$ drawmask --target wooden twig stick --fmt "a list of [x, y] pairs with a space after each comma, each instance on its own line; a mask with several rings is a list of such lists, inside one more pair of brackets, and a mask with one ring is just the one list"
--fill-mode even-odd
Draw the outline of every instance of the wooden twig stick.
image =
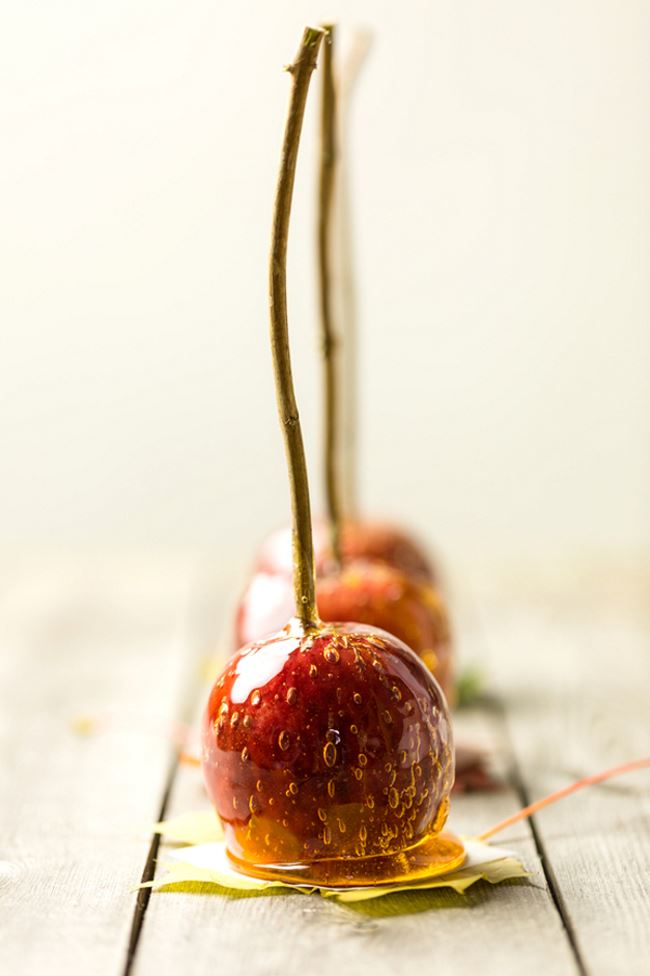
[[308, 479], [303, 440], [292, 375], [288, 333], [286, 282], [286, 268], [288, 233], [298, 151], [307, 95], [311, 77], [325, 31], [319, 28], [306, 28], [295, 60], [287, 69], [292, 77], [292, 88], [284, 136], [274, 209], [269, 275], [269, 301], [271, 342], [274, 368], [277, 404], [285, 446], [290, 487], [292, 514], [292, 535], [296, 616], [306, 629], [313, 629], [318, 623], [315, 589], [313, 544]]

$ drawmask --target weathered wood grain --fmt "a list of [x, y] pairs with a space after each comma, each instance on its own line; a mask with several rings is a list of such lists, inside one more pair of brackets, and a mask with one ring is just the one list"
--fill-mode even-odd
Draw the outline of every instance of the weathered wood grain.
[[[650, 754], [650, 620], [644, 608], [645, 585], [638, 576], [611, 572], [611, 576], [590, 576], [573, 590], [573, 599], [552, 587], [541, 585], [535, 598], [511, 608], [498, 607], [484, 615], [484, 626], [490, 637], [492, 673], [504, 701], [508, 733], [527, 798], [532, 800], [599, 769]], [[550, 878], [585, 970], [594, 976], [630, 976], [647, 973], [650, 962], [650, 772], [642, 771], [578, 794], [537, 814], [534, 823]]]
[[[122, 974], [140, 879], [149, 849], [151, 821], [158, 816], [170, 769], [169, 719], [182, 715], [193, 695], [202, 704], [198, 664], [223, 623], [224, 580], [204, 577], [198, 588], [184, 560], [118, 560], [23, 565], [4, 576], [0, 613], [0, 971], [25, 976], [41, 970], [50, 974]], [[499, 839], [518, 850], [533, 873], [532, 882], [472, 889], [465, 897], [449, 893], [411, 893], [353, 907], [298, 894], [234, 897], [156, 892], [147, 905], [132, 969], [135, 976], [202, 976], [216, 968], [233, 975], [328, 973], [337, 967], [374, 976], [417, 968], [444, 974], [587, 973], [593, 976], [645, 973], [650, 952], [648, 821], [650, 805], [649, 774], [640, 773], [569, 799], [535, 817], [535, 837], [524, 823]], [[614, 580], [589, 577], [533, 586], [520, 574], [507, 589], [494, 576], [475, 589], [476, 600], [459, 608], [464, 656], [483, 662], [501, 707], [476, 710], [462, 718], [458, 734], [491, 741], [503, 765], [514, 762], [521, 786], [496, 794], [457, 797], [451, 823], [461, 833], [481, 830], [530, 800], [585, 773], [650, 751], [648, 720], [650, 685], [645, 588], [634, 573]], [[173, 780], [169, 815], [205, 803], [198, 771], [181, 767]], [[105, 720], [84, 734], [74, 719], [86, 715]]]
[[[46, 565], [25, 565], [1, 595], [0, 619], [0, 971], [14, 976], [90, 974], [117, 974], [122, 972], [135, 901], [134, 888], [140, 880], [150, 841], [149, 823], [158, 815], [170, 767], [169, 717], [174, 715], [186, 665], [185, 625], [190, 587], [190, 569], [178, 558], [166, 566], [158, 560], [121, 560], [116, 562], [51, 559]], [[87, 715], [93, 722], [76, 721]]]

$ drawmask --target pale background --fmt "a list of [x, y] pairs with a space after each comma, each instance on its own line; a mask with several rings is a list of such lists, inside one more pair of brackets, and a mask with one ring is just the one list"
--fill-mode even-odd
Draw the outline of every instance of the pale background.
[[[644, 0], [441, 2], [168, 2], [23, 0], [3, 7], [1, 32], [0, 441], [2, 456], [0, 539], [5, 546], [172, 546], [206, 548], [239, 570], [264, 532], [286, 517], [287, 494], [267, 343], [266, 264], [272, 196], [289, 85], [281, 66], [292, 58], [304, 23], [341, 16], [343, 44], [354, 26], [372, 28], [376, 39], [353, 101], [351, 153], [363, 366], [362, 495], [368, 510], [411, 521], [458, 567], [478, 559], [549, 559], [639, 552], [650, 545], [649, 275], [650, 243], [650, 5]], [[312, 100], [301, 153], [290, 250], [290, 315], [300, 404], [311, 465], [315, 508], [320, 500], [319, 401], [313, 266], [314, 104]]]

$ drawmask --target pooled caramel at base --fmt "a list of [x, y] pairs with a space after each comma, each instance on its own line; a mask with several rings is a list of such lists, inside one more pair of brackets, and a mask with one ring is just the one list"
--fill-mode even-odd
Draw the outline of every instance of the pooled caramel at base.
[[285, 864], [254, 864], [245, 858], [238, 858], [229, 848], [228, 855], [235, 868], [242, 873], [265, 880], [278, 880], [289, 884], [322, 886], [339, 888], [397, 884], [429, 879], [459, 868], [465, 861], [465, 850], [461, 841], [451, 834], [443, 833], [424, 839], [402, 852], [371, 857], [335, 858]]

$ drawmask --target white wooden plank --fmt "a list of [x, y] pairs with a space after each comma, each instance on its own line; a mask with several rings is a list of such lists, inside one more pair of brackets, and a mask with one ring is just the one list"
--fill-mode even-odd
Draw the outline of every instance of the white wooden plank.
[[[507, 704], [507, 724], [525, 787], [531, 801], [584, 775], [633, 758], [650, 755], [650, 621], [643, 604], [648, 593], [646, 575], [612, 566], [607, 573], [580, 575], [580, 586], [574, 586], [574, 599], [567, 601], [567, 590], [541, 581], [534, 598], [507, 609], [501, 606], [483, 618], [490, 637], [493, 676]], [[646, 770], [580, 793], [540, 812], [535, 819], [536, 829], [564, 911], [586, 971], [594, 976], [632, 976], [647, 973], [650, 955], [650, 772]]]
[[[120, 973], [123, 968], [135, 901], [134, 888], [140, 880], [150, 841], [148, 825], [157, 814], [172, 758], [167, 726], [176, 709], [185, 668], [184, 649], [190, 575], [187, 563], [176, 558], [166, 565], [158, 560], [66, 560], [55, 558], [42, 565], [25, 565], [0, 602], [0, 944], [0, 971], [16, 976]], [[80, 714], [104, 718], [94, 734], [83, 736], [73, 730], [74, 721]]]

